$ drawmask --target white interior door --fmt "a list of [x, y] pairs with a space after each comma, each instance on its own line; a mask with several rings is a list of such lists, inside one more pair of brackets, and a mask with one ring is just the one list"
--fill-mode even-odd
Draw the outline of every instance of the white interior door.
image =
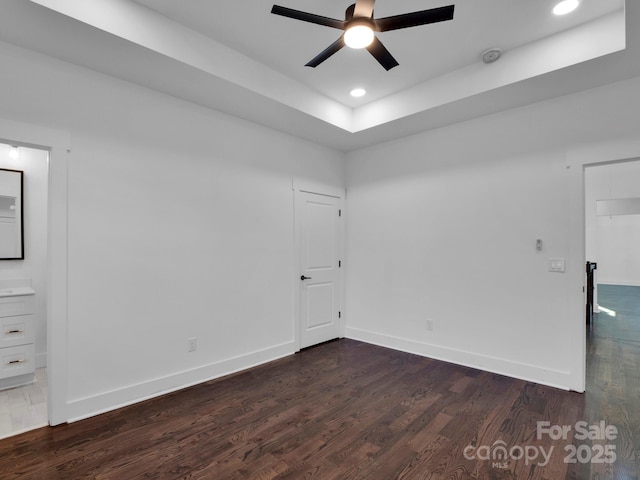
[[300, 313], [300, 349], [340, 337], [340, 265], [340, 199], [335, 197], [299, 191], [296, 204], [299, 233], [300, 273]]

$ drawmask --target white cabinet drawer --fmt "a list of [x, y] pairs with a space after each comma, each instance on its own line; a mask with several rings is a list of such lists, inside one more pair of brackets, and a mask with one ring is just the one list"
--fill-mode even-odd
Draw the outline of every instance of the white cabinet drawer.
[[0, 349], [0, 379], [32, 373], [35, 371], [35, 357], [33, 344], [10, 347]]
[[25, 296], [0, 297], [0, 317], [5, 317], [19, 315], [33, 314], [35, 311], [35, 303], [33, 295], [23, 295]]
[[23, 316], [8, 317], [0, 318], [0, 348], [22, 345], [32, 343], [34, 342], [34, 315], [21, 315]]

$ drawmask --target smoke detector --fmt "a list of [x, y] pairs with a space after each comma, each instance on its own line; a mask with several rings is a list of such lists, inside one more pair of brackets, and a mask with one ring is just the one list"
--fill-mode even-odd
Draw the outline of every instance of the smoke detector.
[[499, 59], [501, 55], [501, 50], [498, 48], [492, 48], [487, 50], [482, 53], [482, 59], [485, 64], [488, 64], [493, 63]]

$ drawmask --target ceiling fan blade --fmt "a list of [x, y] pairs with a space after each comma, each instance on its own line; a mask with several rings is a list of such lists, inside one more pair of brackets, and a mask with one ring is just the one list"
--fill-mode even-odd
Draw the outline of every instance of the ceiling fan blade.
[[345, 21], [330, 18], [285, 7], [274, 4], [270, 13], [282, 16], [315, 24], [344, 30], [345, 26]]
[[399, 65], [399, 64], [396, 60], [386, 48], [379, 40], [377, 36], [372, 43], [366, 48], [387, 71]]
[[355, 4], [352, 4], [346, 9], [345, 14], [345, 22], [347, 22], [353, 19], [355, 10]]
[[343, 35], [340, 38], [307, 63], [305, 66], [309, 66], [314, 68], [326, 60], [345, 46]]
[[377, 30], [381, 32], [417, 26], [444, 21], [452, 20], [454, 15], [454, 5], [447, 6], [421, 11], [378, 19], [374, 20]]
[[371, 18], [373, 14], [375, 0], [356, 0], [355, 6], [354, 17], [361, 18], [359, 17]]

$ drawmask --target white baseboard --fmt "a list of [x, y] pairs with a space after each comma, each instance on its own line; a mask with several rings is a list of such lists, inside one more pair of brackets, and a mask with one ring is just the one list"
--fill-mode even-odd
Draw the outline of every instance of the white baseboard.
[[46, 352], [44, 353], [37, 353], [35, 356], [35, 364], [36, 368], [45, 368], [47, 365], [47, 354]]
[[388, 348], [477, 369], [506, 376], [570, 391], [571, 380], [569, 372], [548, 369], [537, 366], [515, 362], [503, 359], [425, 343], [398, 337], [390, 336], [374, 332], [346, 327], [346, 337], [352, 339]]
[[68, 422], [74, 422], [146, 400], [253, 367], [293, 354], [296, 350], [295, 341], [283, 344], [250, 353], [174, 374], [87, 397], [68, 402]]

